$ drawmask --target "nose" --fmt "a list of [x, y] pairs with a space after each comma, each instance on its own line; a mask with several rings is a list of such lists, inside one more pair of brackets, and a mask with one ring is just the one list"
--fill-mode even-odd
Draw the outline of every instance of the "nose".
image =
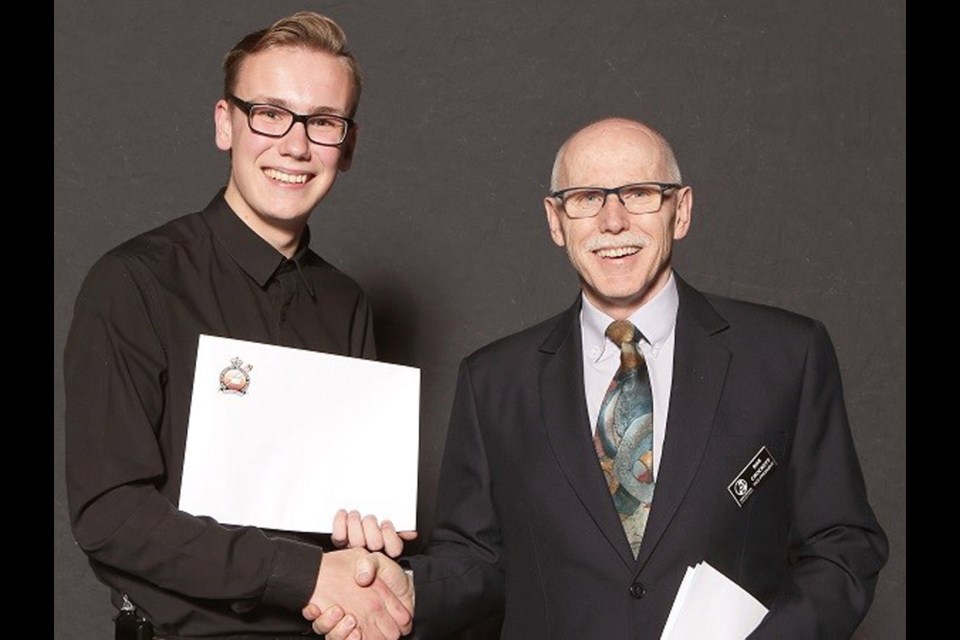
[[300, 159], [308, 159], [310, 155], [311, 145], [306, 133], [306, 127], [305, 123], [299, 122], [295, 122], [293, 126], [281, 140], [280, 150], [281, 154]]
[[614, 233], [622, 232], [630, 227], [630, 218], [631, 214], [625, 209], [623, 202], [618, 193], [608, 193], [600, 212], [597, 214], [599, 227], [601, 232]]

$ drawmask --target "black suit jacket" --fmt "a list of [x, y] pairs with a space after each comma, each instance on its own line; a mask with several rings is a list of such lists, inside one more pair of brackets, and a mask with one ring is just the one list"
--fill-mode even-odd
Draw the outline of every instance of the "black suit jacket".
[[[416, 582], [415, 633], [430, 638], [472, 624], [500, 605], [504, 606], [504, 638], [659, 638], [685, 569], [705, 559], [772, 609], [754, 635], [773, 638], [849, 637], [869, 607], [878, 573], [887, 556], [886, 539], [869, 506], [844, 407], [839, 372], [832, 344], [821, 324], [786, 311], [701, 294], [678, 278], [680, 303], [676, 327], [675, 360], [666, 434], [650, 517], [638, 558], [634, 559], [605, 484], [593, 446], [583, 387], [579, 303], [541, 324], [480, 349], [462, 362], [441, 474], [436, 525], [425, 555], [409, 559]], [[726, 489], [763, 445], [779, 464], [741, 507]]]

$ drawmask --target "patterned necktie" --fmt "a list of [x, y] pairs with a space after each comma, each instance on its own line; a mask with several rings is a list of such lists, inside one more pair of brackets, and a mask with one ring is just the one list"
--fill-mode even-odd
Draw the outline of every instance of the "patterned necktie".
[[616, 320], [607, 329], [605, 335], [621, 348], [621, 362], [601, 405], [594, 442], [611, 495], [635, 557], [638, 553], [649, 513], [654, 490], [653, 465], [653, 398], [646, 363], [638, 348], [640, 333], [633, 324], [625, 320]]

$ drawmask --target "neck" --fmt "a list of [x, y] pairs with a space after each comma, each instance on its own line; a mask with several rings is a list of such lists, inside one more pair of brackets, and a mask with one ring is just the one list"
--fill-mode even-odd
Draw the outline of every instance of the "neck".
[[260, 237], [288, 259], [292, 257], [298, 248], [306, 226], [306, 219], [282, 220], [268, 220], [256, 214], [237, 193], [228, 186], [224, 196], [232, 211], [253, 231]]
[[292, 258], [299, 246], [305, 226], [305, 224], [300, 224], [298, 229], [288, 229], [271, 225], [255, 224], [262, 221], [258, 218], [254, 217], [252, 221], [247, 219], [241, 215], [241, 219], [259, 236], [287, 258]]
[[590, 287], [581, 278], [581, 288], [583, 293], [594, 307], [614, 320], [623, 320], [629, 318], [642, 307], [654, 299], [670, 280], [672, 270], [668, 266], [648, 287], [628, 297], [618, 298], [605, 297]]

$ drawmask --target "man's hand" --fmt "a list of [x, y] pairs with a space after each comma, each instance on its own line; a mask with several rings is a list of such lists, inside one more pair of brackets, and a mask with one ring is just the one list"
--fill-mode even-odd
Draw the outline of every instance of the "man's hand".
[[397, 532], [392, 524], [388, 519], [379, 524], [376, 516], [368, 515], [361, 519], [360, 512], [341, 509], [335, 516], [332, 532], [332, 543], [339, 548], [347, 547], [352, 548], [363, 547], [371, 551], [382, 551], [393, 558], [399, 556], [403, 550], [404, 541], [414, 540], [417, 536], [417, 531]]
[[411, 632], [412, 626], [413, 590], [401, 568], [383, 554], [370, 554], [360, 548], [325, 553], [321, 562], [316, 588], [303, 612], [305, 618], [313, 621], [313, 629], [318, 633], [333, 633], [331, 640], [355, 639], [361, 637], [365, 640], [394, 640]]
[[318, 606], [309, 603], [303, 610], [303, 614], [306, 619], [313, 621], [313, 628], [316, 633], [325, 634], [328, 640], [362, 640], [363, 634], [357, 626], [356, 618], [350, 614], [345, 615], [342, 609], [336, 605], [332, 606], [321, 613]]
[[415, 589], [411, 571], [410, 575], [395, 562], [378, 553], [363, 556], [355, 563], [355, 580], [357, 585], [363, 587], [371, 586], [376, 581], [382, 581], [400, 600], [411, 614], [414, 612], [415, 596]]
[[[355, 579], [358, 585], [365, 587], [382, 580], [400, 599], [413, 615], [415, 596], [413, 579], [399, 566], [381, 554], [371, 554], [357, 561]], [[323, 619], [315, 621], [313, 627], [317, 633], [326, 633], [327, 640], [360, 640], [366, 636], [360, 633], [356, 626], [356, 622], [348, 615], [342, 617], [338, 611]]]

